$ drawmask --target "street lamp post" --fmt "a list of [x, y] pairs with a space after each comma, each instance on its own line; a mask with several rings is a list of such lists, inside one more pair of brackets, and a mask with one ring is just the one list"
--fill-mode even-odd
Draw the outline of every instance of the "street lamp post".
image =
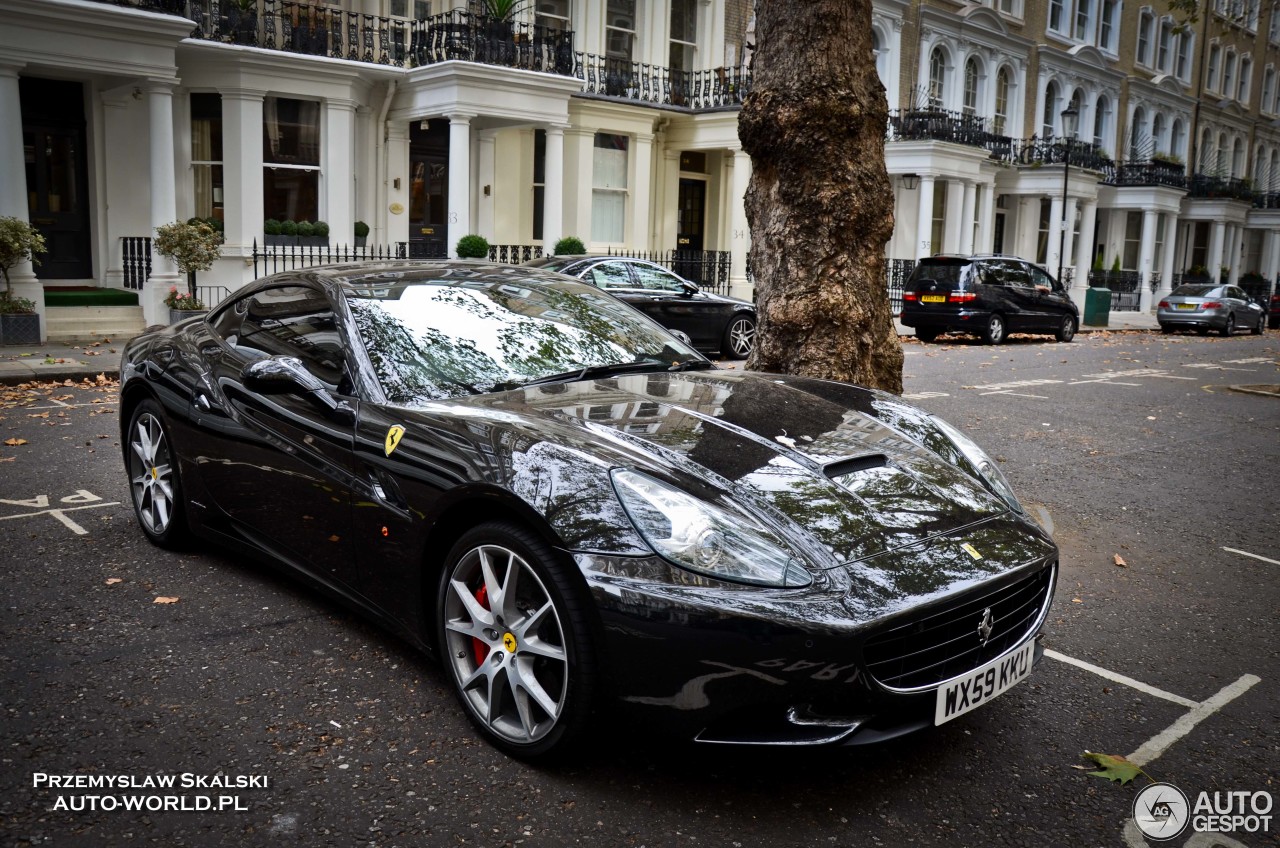
[[1057, 277], [1058, 281], [1062, 284], [1065, 247], [1065, 239], [1068, 223], [1068, 186], [1071, 144], [1076, 131], [1079, 111], [1073, 104], [1061, 112], [1062, 130], [1064, 136], [1063, 155], [1063, 183], [1058, 272]]

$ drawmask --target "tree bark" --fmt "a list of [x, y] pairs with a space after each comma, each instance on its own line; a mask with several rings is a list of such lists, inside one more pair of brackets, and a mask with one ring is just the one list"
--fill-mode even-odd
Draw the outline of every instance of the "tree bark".
[[757, 0], [752, 88], [739, 117], [739, 135], [753, 168], [745, 203], [752, 241], [750, 257], [756, 285], [759, 328], [747, 368], [846, 381], [901, 393], [903, 356], [894, 328], [884, 273], [884, 250], [893, 230], [893, 197], [884, 160], [884, 136], [888, 118], [886, 98], [874, 66], [870, 0]]

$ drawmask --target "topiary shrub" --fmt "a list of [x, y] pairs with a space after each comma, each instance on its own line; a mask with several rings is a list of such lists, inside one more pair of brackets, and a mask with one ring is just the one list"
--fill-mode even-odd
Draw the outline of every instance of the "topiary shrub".
[[365, 238], [369, 235], [370, 229], [369, 225], [362, 221], [356, 221], [354, 225], [354, 235], [358, 238]]
[[315, 228], [312, 222], [306, 220], [297, 223], [297, 235], [300, 237], [310, 237], [315, 235]]
[[288, 221], [283, 221], [281, 224], [281, 234], [287, 236], [298, 236], [298, 222]]
[[264, 223], [264, 234], [270, 236], [277, 236], [282, 234], [281, 223], [279, 220], [272, 218], [270, 219], [266, 219]]
[[316, 221], [313, 226], [314, 234], [316, 237], [327, 238], [330, 233], [330, 228], [326, 221]]
[[575, 236], [567, 236], [557, 241], [553, 249], [554, 255], [576, 255], [585, 254], [586, 250], [585, 246], [581, 240]]
[[489, 244], [484, 237], [474, 234], [469, 234], [460, 238], [456, 246], [456, 252], [459, 258], [487, 259], [489, 254]]

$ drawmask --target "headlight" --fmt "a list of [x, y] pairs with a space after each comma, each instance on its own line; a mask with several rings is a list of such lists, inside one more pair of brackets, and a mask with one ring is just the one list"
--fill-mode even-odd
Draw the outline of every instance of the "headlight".
[[612, 474], [616, 492], [630, 519], [640, 534], [658, 553], [678, 566], [720, 579], [770, 587], [795, 588], [809, 585], [813, 578], [773, 535], [744, 515], [729, 512], [655, 479], [630, 470], [616, 469]]
[[933, 422], [947, 437], [970, 463], [974, 469], [996, 494], [1017, 512], [1022, 513], [1024, 510], [1002, 472], [985, 452], [967, 436], [937, 416], [930, 416]]

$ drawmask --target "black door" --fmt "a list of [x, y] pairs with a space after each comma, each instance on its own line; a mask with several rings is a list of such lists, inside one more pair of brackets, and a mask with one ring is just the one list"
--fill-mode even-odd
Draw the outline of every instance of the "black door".
[[678, 273], [698, 285], [706, 285], [701, 256], [704, 246], [704, 235], [706, 192], [706, 182], [702, 180], [682, 178], [679, 182], [679, 190], [677, 216], [677, 251], [673, 266]]
[[429, 126], [425, 129], [415, 123], [411, 131], [409, 185], [409, 249], [411, 258], [445, 258], [449, 254], [448, 235], [448, 122], [439, 120], [427, 122]]
[[354, 485], [354, 427], [323, 409], [314, 398], [298, 393], [259, 395], [245, 387], [240, 373], [248, 363], [275, 355], [294, 356], [327, 387], [332, 399], [354, 406], [344, 350], [333, 308], [321, 293], [303, 286], [280, 286], [243, 298], [216, 317], [215, 326], [223, 344], [214, 357], [211, 378], [195, 392], [193, 411], [202, 440], [219, 443], [208, 450], [208, 456], [223, 459], [200, 462], [200, 479], [217, 508], [232, 521], [235, 530], [327, 583], [356, 587], [350, 512]]
[[85, 279], [93, 276], [90, 248], [89, 203], [82, 85], [75, 83], [23, 78], [20, 83], [23, 118], [23, 133], [29, 220], [46, 239], [47, 253], [41, 256], [36, 275], [43, 279]]

